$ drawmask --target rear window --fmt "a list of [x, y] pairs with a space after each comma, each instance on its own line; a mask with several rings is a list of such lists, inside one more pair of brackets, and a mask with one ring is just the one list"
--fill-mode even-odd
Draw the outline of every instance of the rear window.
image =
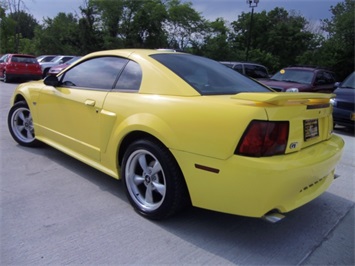
[[36, 59], [36, 58], [20, 56], [13, 56], [11, 60], [11, 62], [23, 63], [30, 64], [38, 63]]
[[213, 95], [236, 94], [242, 92], [270, 92], [271, 90], [235, 71], [213, 60], [207, 58], [186, 54], [178, 54], [155, 54], [150, 56], [168, 68], [189, 84], [202, 95]]

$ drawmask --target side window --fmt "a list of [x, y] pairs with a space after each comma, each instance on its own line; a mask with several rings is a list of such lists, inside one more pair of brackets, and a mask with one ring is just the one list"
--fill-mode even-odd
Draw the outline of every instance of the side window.
[[140, 67], [138, 63], [131, 61], [129, 61], [119, 78], [114, 89], [117, 90], [137, 91], [139, 90], [142, 78], [142, 72]]
[[64, 57], [61, 59], [61, 63], [64, 63], [73, 58], [74, 57]]
[[0, 59], [0, 62], [6, 62], [8, 58], [8, 54], [3, 55]]
[[235, 65], [233, 66], [233, 70], [234, 70], [242, 74], [244, 74], [243, 71], [242, 65], [240, 64]]
[[266, 69], [260, 66], [256, 65], [247, 65], [247, 64], [243, 67], [245, 67], [245, 74], [250, 77], [255, 78], [268, 78], [268, 74]]
[[323, 74], [323, 72], [318, 72], [316, 76], [316, 84], [325, 84], [325, 80]]
[[324, 77], [326, 84], [334, 84], [336, 82], [334, 76], [333, 77], [332, 73], [328, 72], [324, 72]]
[[118, 75], [126, 64], [127, 63], [127, 59], [116, 57], [96, 57], [85, 61], [64, 73], [61, 79], [62, 85], [67, 86], [73, 86], [89, 88], [96, 89], [111, 90], [116, 79]]

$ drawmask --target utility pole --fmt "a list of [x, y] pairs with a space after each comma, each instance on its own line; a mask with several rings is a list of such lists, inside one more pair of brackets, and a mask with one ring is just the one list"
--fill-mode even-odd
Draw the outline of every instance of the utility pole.
[[251, 39], [252, 33], [252, 25], [253, 21], [254, 7], [257, 7], [259, 0], [246, 0], [246, 3], [250, 6], [248, 7], [252, 8], [251, 15], [248, 38], [246, 54], [246, 61], [250, 60], [249, 59], [249, 52]]

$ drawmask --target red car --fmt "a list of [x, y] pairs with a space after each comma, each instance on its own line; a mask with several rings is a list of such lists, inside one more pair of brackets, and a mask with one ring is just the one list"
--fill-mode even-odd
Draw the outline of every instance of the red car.
[[35, 56], [22, 54], [4, 54], [0, 59], [0, 79], [6, 83], [15, 78], [22, 79], [39, 80], [42, 76], [42, 71], [40, 66]]

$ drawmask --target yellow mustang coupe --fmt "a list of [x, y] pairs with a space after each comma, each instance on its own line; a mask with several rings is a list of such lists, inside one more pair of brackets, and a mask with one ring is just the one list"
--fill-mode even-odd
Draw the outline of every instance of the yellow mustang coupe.
[[172, 215], [190, 204], [197, 207], [233, 214], [254, 217], [270, 217], [290, 211], [312, 200], [323, 193], [334, 180], [336, 165], [340, 159], [344, 143], [340, 137], [332, 134], [333, 122], [330, 101], [334, 94], [294, 93], [278, 93], [212, 60], [184, 53], [153, 50], [138, 50], [128, 49], [96, 52], [85, 56], [55, 76], [49, 76], [45, 80], [20, 84], [13, 94], [8, 118], [9, 131], [16, 142], [24, 146], [35, 146], [43, 142], [117, 179], [122, 179], [129, 200], [138, 213], [150, 219], [162, 219]]

